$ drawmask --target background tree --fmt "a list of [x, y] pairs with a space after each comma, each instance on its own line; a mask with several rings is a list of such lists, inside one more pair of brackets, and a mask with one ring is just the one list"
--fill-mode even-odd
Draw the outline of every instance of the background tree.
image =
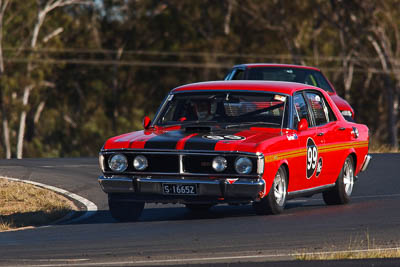
[[[7, 111], [5, 105], [5, 103], [3, 103], [4, 93], [5, 90], [1, 90], [0, 97], [0, 107], [2, 115], [2, 124], [3, 136], [4, 140], [3, 142], [5, 153], [5, 155], [7, 159], [11, 158], [11, 149], [9, 131], [9, 127], [7, 115]], [[3, 82], [3, 77], [5, 73], [4, 61], [3, 54], [3, 23], [5, 12], [9, 3], [9, 0], [0, 0], [0, 76], [1, 82], [0, 86], [2, 86]]]
[[330, 0], [293, 1], [231, 0], [220, 1], [206, 0], [193, 1], [171, 0], [100, 0], [87, 2], [75, 0], [28, 0], [22, 5], [10, 0], [0, 0], [0, 63], [3, 56], [4, 65], [0, 67], [0, 108], [2, 123], [0, 157], [46, 157], [95, 156], [108, 137], [141, 128], [141, 122], [144, 115], [152, 116], [169, 90], [185, 83], [222, 79], [233, 64], [258, 62], [293, 63], [320, 67], [333, 83], [339, 94], [347, 99], [355, 109], [356, 121], [367, 124], [371, 131], [372, 145], [386, 144], [394, 149], [398, 149], [398, 111], [400, 83], [399, 58], [399, 27], [400, 23], [399, 0], [379, 2], [355, 0], [346, 1]]

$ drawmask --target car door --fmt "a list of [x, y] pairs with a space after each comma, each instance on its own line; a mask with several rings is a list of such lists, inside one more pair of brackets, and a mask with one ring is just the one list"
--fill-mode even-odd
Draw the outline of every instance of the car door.
[[339, 155], [335, 149], [336, 145], [341, 138], [340, 136], [342, 133], [341, 129], [338, 125], [337, 120], [327, 101], [321, 93], [317, 91], [311, 90], [305, 92], [305, 95], [315, 127], [316, 135], [315, 139], [317, 156], [312, 158], [317, 160], [315, 172], [311, 179], [314, 179], [314, 186], [322, 186], [331, 183], [332, 179], [331, 179], [335, 169], [336, 169], [335, 165], [340, 161], [341, 155]]
[[307, 129], [297, 132], [297, 136], [298, 148], [295, 152], [296, 157], [293, 157], [290, 168], [292, 180], [290, 181], [287, 192], [300, 191], [314, 187], [316, 183], [313, 178], [316, 169], [317, 159], [313, 160], [313, 156], [317, 155], [313, 152], [316, 152], [317, 143], [320, 138], [317, 138], [316, 128], [313, 121], [310, 113], [310, 109], [305, 97], [305, 92], [298, 92], [293, 95], [293, 102], [294, 106], [293, 111], [294, 118], [293, 119], [294, 124], [292, 128], [297, 129], [301, 119], [306, 119], [309, 127]]
[[[322, 159], [324, 159], [323, 170], [325, 174], [325, 179], [322, 184], [331, 184], [335, 182], [347, 155], [348, 154], [343, 153], [343, 149], [350, 141], [354, 129], [348, 126], [348, 123], [337, 119], [328, 102], [323, 95], [319, 95], [321, 100], [320, 105], [321, 105], [325, 114], [325, 119], [320, 120], [317, 126], [317, 132], [324, 137], [324, 143], [321, 147], [320, 152]], [[316, 97], [311, 94], [310, 93], [310, 98]], [[314, 112], [320, 112], [322, 117], [322, 110]]]

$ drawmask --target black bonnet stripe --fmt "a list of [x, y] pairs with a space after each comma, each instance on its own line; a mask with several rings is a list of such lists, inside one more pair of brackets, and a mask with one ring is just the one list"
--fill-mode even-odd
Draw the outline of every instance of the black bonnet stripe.
[[180, 140], [186, 136], [180, 131], [170, 131], [172, 132], [167, 132], [163, 134], [159, 135], [156, 136], [148, 140], [145, 144], [144, 148], [153, 149], [175, 149], [179, 140]]
[[212, 152], [215, 148], [215, 146], [219, 140], [212, 140], [201, 137], [205, 134], [201, 134], [199, 135], [193, 136], [193, 137], [187, 140], [184, 146], [184, 149], [187, 150], [212, 150]]
[[214, 151], [215, 149], [216, 144], [221, 140], [216, 139], [216, 140], [202, 137], [207, 135], [211, 136], [215, 135], [219, 136], [230, 135], [234, 135], [241, 131], [233, 131], [235, 132], [223, 133], [217, 133], [199, 134], [188, 139], [185, 144], [184, 147], [185, 150], [209, 150]]
[[[162, 134], [154, 137], [148, 140], [145, 144], [144, 149], [176, 149], [178, 141], [194, 133], [186, 133], [180, 130], [175, 131], [169, 131]], [[222, 136], [227, 135], [235, 135], [239, 131], [228, 132], [224, 131], [223, 133], [200, 133], [191, 137], [185, 142], [184, 147], [185, 150], [203, 150], [214, 151], [216, 144], [221, 140], [215, 140], [202, 137], [208, 135], [218, 135]]]

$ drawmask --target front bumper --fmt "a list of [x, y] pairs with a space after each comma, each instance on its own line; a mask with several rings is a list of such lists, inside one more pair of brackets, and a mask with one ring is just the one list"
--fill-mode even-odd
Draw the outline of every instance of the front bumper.
[[[132, 200], [149, 202], [172, 203], [207, 202], [237, 202], [258, 200], [264, 190], [265, 184], [263, 179], [239, 179], [231, 184], [225, 179], [202, 180], [200, 179], [183, 179], [179, 177], [172, 177], [167, 179], [159, 178], [137, 177], [110, 177], [100, 176], [98, 180], [102, 188], [105, 193], [130, 193]], [[196, 185], [197, 189], [197, 195], [163, 195], [162, 183], [170, 183]]]

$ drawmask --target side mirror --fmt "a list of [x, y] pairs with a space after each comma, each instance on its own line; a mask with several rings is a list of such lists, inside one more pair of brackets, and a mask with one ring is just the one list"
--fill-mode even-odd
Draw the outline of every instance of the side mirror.
[[144, 129], [148, 129], [151, 123], [151, 119], [147, 116], [145, 116], [143, 120], [143, 127]]
[[307, 120], [304, 118], [302, 118], [299, 123], [298, 125], [298, 129], [299, 133], [301, 131], [307, 130], [309, 126]]

